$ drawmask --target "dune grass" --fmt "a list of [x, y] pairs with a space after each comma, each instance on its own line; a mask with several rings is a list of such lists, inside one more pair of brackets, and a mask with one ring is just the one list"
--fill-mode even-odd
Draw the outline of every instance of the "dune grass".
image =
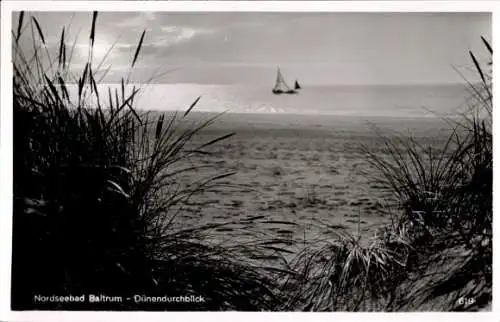
[[[265, 268], [247, 263], [243, 254], [266, 251], [265, 247], [255, 243], [230, 248], [204, 243], [204, 238], [216, 228], [230, 223], [203, 225], [186, 229], [175, 229], [173, 224], [185, 209], [185, 203], [194, 196], [217, 186], [221, 180], [232, 174], [212, 164], [200, 164], [197, 158], [210, 153], [210, 147], [233, 135], [233, 132], [196, 145], [193, 139], [214, 122], [215, 118], [196, 123], [187, 120], [200, 97], [183, 113], [176, 113], [172, 116], [148, 114], [135, 109], [135, 100], [141, 89], [129, 85], [127, 76], [122, 77], [121, 88], [102, 93], [97, 85], [107, 71], [98, 70], [102, 63], [93, 61], [93, 50], [98, 12], [93, 13], [89, 36], [89, 57], [82, 72], [75, 75], [71, 61], [75, 44], [68, 46], [63, 28], [57, 54], [51, 53], [36, 17], [20, 12], [17, 31], [13, 31], [14, 85], [14, 188], [12, 309], [101, 309], [206, 310], [270, 310], [280, 301], [273, 291], [274, 282]], [[136, 304], [132, 302], [91, 304], [34, 303], [33, 298], [35, 294], [46, 295], [104, 294], [110, 296], [132, 296], [137, 294], [151, 296], [202, 296], [205, 301], [197, 303]], [[176, 180], [203, 168], [205, 174], [183, 186]], [[129, 75], [140, 57], [141, 47], [146, 36], [143, 31], [131, 61]], [[34, 49], [30, 52], [20, 44], [30, 30]], [[69, 97], [70, 86], [77, 86], [77, 97]], [[249, 224], [263, 218], [246, 218], [243, 223]]]
[[[282, 308], [288, 310], [323, 311], [474, 311], [489, 306], [492, 298], [492, 80], [471, 51], [470, 56], [480, 78], [480, 83], [469, 83], [470, 94], [469, 110], [458, 119], [445, 119], [450, 126], [449, 137], [440, 144], [427, 145], [411, 135], [394, 133], [384, 134], [374, 126], [380, 144], [362, 147], [372, 168], [373, 177], [379, 186], [386, 187], [393, 191], [397, 205], [396, 209], [382, 209], [391, 216], [392, 224], [380, 228], [377, 234], [371, 238], [346, 232], [340, 233], [333, 231], [330, 240], [317, 242], [302, 251], [290, 265], [298, 273], [285, 279], [284, 288], [293, 290]], [[482, 38], [488, 53], [493, 54], [489, 43]]]
[[[411, 163], [414, 168], [413, 176], [406, 175], [404, 179], [392, 186], [395, 191], [402, 192], [400, 197], [404, 211], [401, 221], [420, 228], [421, 233], [412, 233], [413, 245], [418, 251], [420, 270], [434, 277], [409, 284], [414, 292], [407, 293], [401, 297], [395, 309], [402, 307], [428, 307], [432, 303], [441, 303], [441, 309], [452, 310], [478, 310], [492, 302], [492, 223], [493, 209], [492, 205], [493, 181], [492, 126], [492, 77], [479, 62], [471, 51], [470, 56], [480, 78], [480, 84], [469, 83], [470, 94], [469, 109], [460, 120], [450, 122], [452, 131], [448, 140], [440, 153], [432, 153], [430, 147], [425, 153], [417, 154], [418, 148], [413, 144], [408, 146], [407, 151], [415, 160]], [[389, 163], [378, 159], [373, 163], [377, 168], [384, 168]], [[486, 39], [482, 38], [486, 48], [491, 56], [492, 50]], [[384, 172], [384, 176], [390, 180], [395, 177]], [[432, 192], [432, 198], [428, 196], [428, 191]]]
[[[417, 310], [462, 311], [479, 310], [491, 303], [492, 295], [492, 86], [491, 74], [484, 71], [474, 54], [469, 54], [480, 78], [480, 83], [469, 83], [470, 94], [469, 110], [458, 119], [447, 119], [450, 126], [449, 137], [440, 145], [424, 145], [415, 137], [402, 134], [383, 134], [375, 128], [380, 145], [376, 146], [365, 146], [364, 150], [372, 167], [377, 183], [392, 190], [399, 207], [392, 211], [392, 224], [382, 228], [374, 238], [361, 245], [359, 236], [345, 234], [315, 250], [304, 251], [298, 258], [295, 266], [303, 272], [300, 290], [293, 299], [292, 307], [298, 304], [305, 310], [338, 310], [353, 311], [366, 310], [413, 311]], [[318, 266], [311, 263], [318, 257], [328, 259]], [[482, 37], [487, 50], [492, 54], [490, 44]]]

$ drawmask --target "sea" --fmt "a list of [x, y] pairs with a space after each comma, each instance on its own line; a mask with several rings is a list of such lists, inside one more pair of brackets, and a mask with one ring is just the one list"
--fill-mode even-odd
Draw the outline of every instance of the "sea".
[[[369, 117], [408, 118], [432, 118], [456, 115], [467, 108], [467, 100], [471, 95], [466, 85], [387, 85], [365, 86], [329, 86], [323, 85], [309, 86], [305, 83], [298, 94], [285, 94], [277, 95], [273, 94], [269, 86], [257, 85], [217, 85], [195, 84], [137, 84], [136, 87], [140, 89], [135, 107], [140, 110], [169, 111], [176, 110], [180, 111], [187, 110], [196, 99], [200, 97], [193, 111], [204, 112], [214, 112], [264, 114], [323, 115]], [[118, 84], [101, 84], [99, 90], [103, 102], [108, 102], [107, 96], [108, 88], [121, 90]], [[127, 85], [126, 92], [131, 94], [133, 85]], [[104, 92], [106, 97], [102, 98]]]

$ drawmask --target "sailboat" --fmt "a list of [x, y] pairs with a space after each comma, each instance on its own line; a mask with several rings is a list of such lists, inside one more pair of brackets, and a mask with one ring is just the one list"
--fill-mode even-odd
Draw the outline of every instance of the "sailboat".
[[295, 82], [294, 89], [296, 90], [301, 89], [301, 88], [297, 80]]
[[300, 89], [300, 85], [299, 87], [297, 80], [295, 83], [295, 89], [291, 89], [286, 83], [282, 75], [279, 67], [278, 66], [277, 72], [277, 76], [276, 83], [273, 89], [272, 90], [273, 94], [296, 94], [299, 92], [296, 90]]

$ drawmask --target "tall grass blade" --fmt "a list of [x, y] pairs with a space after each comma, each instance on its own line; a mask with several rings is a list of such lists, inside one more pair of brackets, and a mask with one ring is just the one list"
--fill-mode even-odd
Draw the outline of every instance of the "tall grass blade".
[[90, 73], [89, 73], [92, 87], [96, 97], [98, 106], [98, 111], [100, 112], [101, 116], [103, 116], [101, 107], [100, 102], [100, 98], [99, 91], [92, 71], [90, 68]]
[[129, 198], [129, 196], [123, 189], [120, 185], [115, 182], [111, 180], [107, 180], [107, 183], [114, 188], [112, 189], [117, 192], [127, 198]]
[[85, 66], [82, 76], [83, 83], [85, 84], [86, 80], [87, 82], [87, 76], [89, 71], [90, 65], [88, 61], [85, 65]]
[[481, 38], [483, 42], [488, 50], [490, 54], [493, 54], [493, 50], [488, 41], [482, 36], [481, 37]]
[[63, 27], [61, 36], [60, 43], [58, 59], [59, 68], [65, 64], [64, 59], [64, 51], [65, 44], [64, 40], [65, 32], [65, 28]]
[[[87, 75], [89, 67], [89, 63], [87, 62], [85, 65], [85, 67], [81, 77], [78, 82], [78, 91], [79, 101], [81, 101], [82, 97], [83, 89], [85, 85], [87, 77]], [[79, 104], [80, 106], [80, 103]]]
[[113, 116], [109, 119], [106, 127], [110, 127], [108, 126], [113, 122], [115, 117], [127, 106], [134, 115], [141, 125], [142, 121], [140, 117], [136, 112], [134, 108], [130, 105], [130, 103], [133, 99], [133, 98], [139, 91], [139, 89], [134, 89], [132, 93], [125, 101], [121, 103], [121, 105], [118, 104], [118, 94], [116, 90], [115, 92], [116, 102], [117, 108]]
[[67, 98], [65, 99], [69, 102], [70, 100], [69, 93], [66, 86], [64, 79], [60, 76], [58, 77], [59, 81], [59, 85], [60, 84], [63, 95], [63, 98]]
[[144, 38], [146, 31], [147, 30], [144, 30], [141, 35], [138, 45], [137, 49], [136, 49], [132, 63], [131, 67], [132, 66], [133, 68], [136, 62], [140, 51], [143, 43]]
[[165, 114], [161, 115], [157, 123], [155, 137], [156, 141], [157, 140], [160, 138], [162, 131], [164, 120]]
[[480, 66], [474, 54], [470, 51], [469, 50], [470, 57], [471, 57], [478, 72], [484, 84], [485, 82], [486, 84], [486, 80], [481, 67]]
[[55, 100], [58, 104], [63, 104], [63, 102], [59, 94], [59, 93], [51, 80], [45, 75], [44, 76], [46, 81], [49, 86], [50, 89]]
[[90, 39], [92, 47], [94, 46], [95, 36], [96, 18], [97, 20], [98, 12], [96, 11], [93, 12], [92, 21], [90, 36]]
[[139, 115], [133, 107], [133, 103], [137, 93], [139, 92], [139, 89], [136, 89], [134, 85], [133, 89], [132, 94], [129, 98], [131, 99], [129, 100], [128, 100], [126, 104], [128, 107], [128, 108], [133, 114], [136, 118], [140, 124], [144, 124], [143, 123]]
[[109, 106], [111, 113], [112, 116], [114, 113], [113, 103], [111, 89], [112, 88], [108, 87], [108, 92]]
[[122, 98], [122, 102], [125, 101], [125, 89], [124, 80], [125, 79], [121, 78], [121, 90]]
[[77, 40], [80, 34], [81, 30], [82, 29], [80, 29], [77, 34], [71, 46], [68, 59], [67, 58], [67, 61], [65, 56], [65, 61], [69, 64], [72, 60], [74, 52], [75, 54], [75, 49], [77, 44]]
[[184, 114], [183, 117], [186, 117], [190, 112], [190, 111], [194, 108], [201, 98], [201, 96], [199, 96], [190, 106]]
[[21, 34], [22, 27], [24, 18], [24, 11], [21, 11], [19, 16], [18, 23], [17, 33], [16, 38], [16, 42], [18, 42], [20, 38]]
[[232, 133], [227, 134], [214, 139], [204, 144], [197, 149], [202, 149], [209, 146], [214, 144], [218, 142], [226, 139], [235, 135], [237, 133], [232, 132]]
[[[120, 38], [121, 37], [117, 37], [117, 38], [110, 47], [110, 49], [109, 47], [99, 63], [98, 64], [96, 70], [100, 71], [102, 66], [109, 56], [115, 47], [118, 42]], [[102, 74], [104, 74], [100, 79], [98, 82], [101, 83], [101, 81], [107, 73], [107, 71]], [[107, 68], [107, 69], [111, 68], [111, 66], [110, 64]]]
[[39, 36], [41, 39], [43, 44], [45, 45], [45, 39], [41, 28], [36, 18], [34, 17], [32, 17], [32, 19], [34, 22], [36, 28], [38, 32]]

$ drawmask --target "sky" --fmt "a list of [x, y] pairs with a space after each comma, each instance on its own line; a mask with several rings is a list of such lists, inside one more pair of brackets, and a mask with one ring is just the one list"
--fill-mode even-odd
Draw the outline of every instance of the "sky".
[[[491, 14], [487, 13], [230, 13], [100, 12], [97, 19], [93, 61], [99, 62], [105, 57], [109, 47], [114, 47], [101, 66], [102, 70], [111, 66], [104, 82], [115, 82], [125, 75], [130, 65], [142, 31], [146, 30], [141, 52], [132, 76], [134, 82], [143, 83], [160, 74], [153, 82], [162, 83], [245, 84], [274, 84], [277, 65], [287, 79], [299, 79], [302, 83], [324, 85], [438, 84], [461, 82], [461, 77], [454, 67], [467, 76], [472, 67], [468, 51], [472, 50], [478, 57], [487, 57], [480, 35], [491, 41]], [[93, 15], [89, 12], [38, 12], [33, 14], [39, 22], [49, 51], [55, 56], [58, 51], [62, 29], [65, 25], [65, 37], [68, 47], [76, 43], [72, 64], [74, 70], [81, 69], [87, 59], [90, 28]], [[21, 44], [25, 50], [31, 50], [30, 32], [24, 32]], [[13, 31], [17, 31], [17, 17], [15, 13]]]

